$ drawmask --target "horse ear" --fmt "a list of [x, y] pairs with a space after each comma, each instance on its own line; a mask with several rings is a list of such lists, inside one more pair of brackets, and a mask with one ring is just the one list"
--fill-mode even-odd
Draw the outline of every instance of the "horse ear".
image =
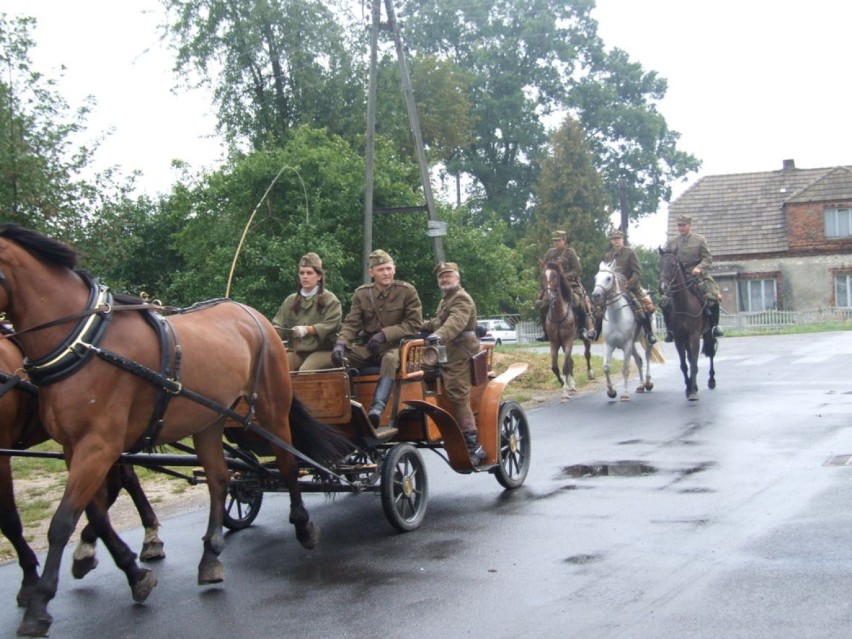
[[545, 262], [543, 260], [539, 259], [539, 261], [540, 269], [543, 270], [545, 266]]

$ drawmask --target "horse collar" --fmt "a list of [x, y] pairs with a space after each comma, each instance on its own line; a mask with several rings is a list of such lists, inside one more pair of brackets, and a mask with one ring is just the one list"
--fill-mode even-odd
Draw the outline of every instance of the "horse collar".
[[42, 386], [59, 381], [79, 370], [91, 358], [92, 353], [88, 346], [99, 344], [108, 329], [112, 315], [109, 311], [112, 303], [112, 295], [108, 287], [81, 273], [81, 275], [88, 283], [90, 290], [87, 308], [91, 313], [81, 318], [72, 332], [62, 343], [45, 356], [32, 361], [28, 358], [24, 358], [23, 367], [35, 384]]

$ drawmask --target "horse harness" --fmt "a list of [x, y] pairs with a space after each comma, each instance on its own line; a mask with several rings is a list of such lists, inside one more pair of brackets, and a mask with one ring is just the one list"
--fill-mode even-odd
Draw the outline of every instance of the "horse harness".
[[686, 268], [682, 262], [677, 258], [677, 253], [668, 253], [673, 256], [676, 266], [680, 271], [682, 275], [683, 281], [682, 285], [675, 286], [673, 282], [669, 282], [668, 286], [664, 288], [663, 294], [668, 297], [677, 292], [684, 289], [689, 293], [697, 297], [701, 304], [701, 309], [698, 314], [693, 314], [686, 311], [678, 310], [672, 308], [672, 312], [681, 315], [687, 315], [691, 317], [698, 317], [703, 314], [708, 303], [706, 299], [697, 289], [697, 283], [701, 279], [686, 272]]
[[[554, 271], [558, 280], [556, 287], [550, 285], [549, 281], [545, 283], [545, 289], [550, 296], [549, 305], [548, 317], [550, 317], [554, 310], [558, 296], [554, 290], [555, 287], [561, 292], [562, 284], [562, 277], [558, 270], [554, 269], [547, 269]], [[558, 325], [562, 323], [567, 319], [571, 312], [571, 308], [572, 304], [563, 300], [566, 305], [566, 310], [562, 317], [558, 319], [551, 319], [552, 322]]]

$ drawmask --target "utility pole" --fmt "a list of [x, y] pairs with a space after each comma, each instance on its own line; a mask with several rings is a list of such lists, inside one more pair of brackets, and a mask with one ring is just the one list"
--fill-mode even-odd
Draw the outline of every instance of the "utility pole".
[[[393, 35], [399, 66], [409, 123], [414, 139], [415, 151], [420, 171], [426, 209], [429, 219], [427, 235], [433, 238], [433, 246], [436, 262], [445, 261], [442, 238], [446, 233], [446, 224], [438, 220], [434, 203], [428, 166], [423, 145], [421, 130], [407, 64], [405, 58], [401, 35], [392, 0], [385, 0], [385, 6], [388, 17], [388, 26]], [[372, 0], [371, 57], [368, 97], [368, 122], [366, 138], [366, 157], [364, 235], [364, 281], [369, 283], [368, 257], [372, 249], [374, 150], [376, 117], [377, 51], [380, 20], [381, 0]], [[410, 206], [399, 209], [385, 209], [384, 212], [411, 211]]]

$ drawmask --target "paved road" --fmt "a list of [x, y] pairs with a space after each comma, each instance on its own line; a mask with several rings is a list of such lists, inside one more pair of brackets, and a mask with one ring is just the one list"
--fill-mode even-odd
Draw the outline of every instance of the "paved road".
[[[286, 519], [286, 497], [269, 494], [255, 526], [228, 538], [225, 584], [199, 589], [194, 580], [206, 515], [198, 511], [166, 521], [163, 532], [169, 557], [155, 568], [160, 584], [145, 605], [133, 606], [124, 580], [105, 557], [95, 574], [75, 583], [64, 564], [59, 594], [52, 604], [54, 637], [222, 637], [249, 634], [254, 637], [491, 637], [700, 638], [839, 637], [852, 635], [852, 551], [848, 542], [852, 533], [852, 467], [841, 465], [851, 453], [849, 364], [852, 360], [852, 332], [796, 336], [724, 338], [717, 362], [717, 390], [702, 389], [699, 403], [686, 403], [680, 373], [666, 344], [667, 364], [654, 368], [655, 390], [628, 403], [608, 400], [602, 388], [566, 404], [555, 402], [529, 410], [535, 460], [526, 485], [505, 494], [490, 475], [459, 476], [428, 456], [432, 496], [423, 528], [406, 535], [395, 534], [385, 520], [376, 495], [309, 496], [310, 512], [323, 527], [322, 545], [311, 554], [298, 548]], [[0, 600], [12, 603], [18, 577], [16, 565], [0, 566]], [[12, 636], [22, 614], [11, 606], [3, 609], [0, 636]], [[139, 530], [125, 536], [138, 548]]]

